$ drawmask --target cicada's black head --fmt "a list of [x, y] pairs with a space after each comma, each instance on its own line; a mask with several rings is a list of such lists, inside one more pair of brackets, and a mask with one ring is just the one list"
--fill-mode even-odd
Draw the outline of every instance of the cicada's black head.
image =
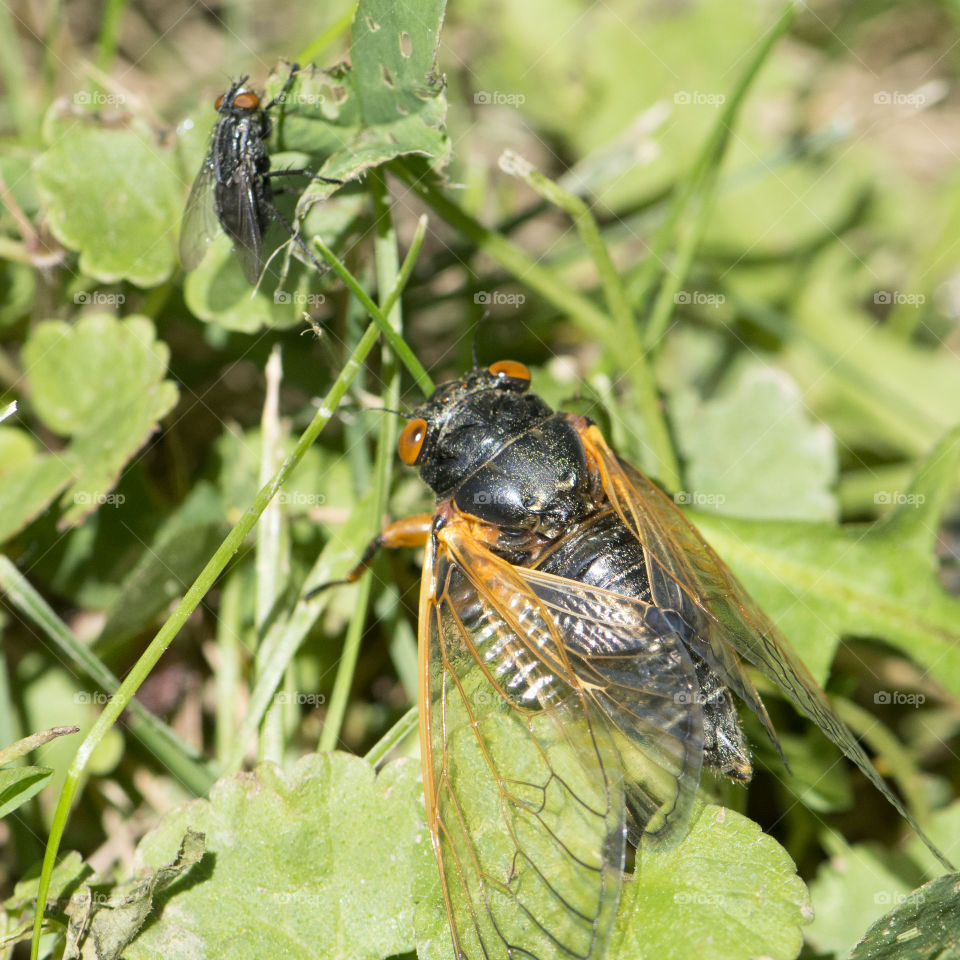
[[245, 76], [232, 83], [230, 88], [226, 93], [219, 96], [215, 103], [215, 108], [221, 117], [228, 117], [239, 120], [255, 115], [261, 110], [261, 98], [255, 93], [243, 87], [249, 78]]
[[446, 495], [484, 464], [492, 460], [509, 443], [552, 414], [552, 410], [536, 394], [528, 393], [530, 374], [525, 365], [512, 361], [501, 361], [485, 369], [474, 369], [461, 378], [439, 385], [426, 402], [417, 408], [401, 435], [398, 446], [399, 454], [406, 464], [418, 467], [422, 478], [439, 497]]

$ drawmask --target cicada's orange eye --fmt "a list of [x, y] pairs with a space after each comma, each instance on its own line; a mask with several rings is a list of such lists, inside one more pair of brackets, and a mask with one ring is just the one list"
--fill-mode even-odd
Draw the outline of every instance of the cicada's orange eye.
[[242, 92], [237, 94], [234, 99], [233, 104], [236, 108], [246, 110], [255, 110], [259, 105], [260, 101], [258, 96], [251, 92]]
[[531, 375], [529, 370], [523, 363], [507, 360], [494, 363], [488, 368], [490, 373], [496, 376], [501, 376], [519, 380], [530, 383]]
[[415, 465], [420, 455], [427, 431], [427, 422], [421, 418], [416, 418], [408, 423], [403, 430], [398, 441], [398, 453], [403, 462], [411, 466]]

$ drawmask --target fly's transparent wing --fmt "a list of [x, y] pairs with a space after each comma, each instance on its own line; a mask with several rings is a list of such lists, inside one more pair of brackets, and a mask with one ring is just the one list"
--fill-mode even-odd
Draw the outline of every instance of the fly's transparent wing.
[[751, 599], [728, 568], [672, 502], [639, 471], [619, 459], [607, 445], [597, 428], [592, 426], [580, 432], [587, 452], [599, 466], [603, 487], [612, 505], [643, 546], [647, 560], [654, 603], [678, 611], [688, 620], [699, 641], [696, 651], [718, 672], [725, 682], [757, 711], [776, 744], [771, 723], [738, 658], [744, 657], [780, 688], [798, 710], [814, 721], [892, 804], [948, 869], [952, 868], [885, 783], [852, 732], [836, 714], [826, 696], [784, 636]]
[[208, 155], [194, 181], [182, 217], [179, 245], [180, 260], [185, 270], [190, 271], [198, 266], [219, 229], [219, 224], [214, 205], [214, 190], [216, 182], [214, 166]]
[[215, 186], [215, 207], [223, 228], [233, 241], [235, 252], [248, 282], [256, 285], [263, 263], [263, 223], [260, 214], [260, 179], [251, 164], [241, 164], [228, 180]]
[[[528, 960], [597, 960], [604, 955], [619, 900], [625, 845], [624, 800], [620, 759], [605, 722], [570, 671], [559, 637], [533, 593], [514, 578], [513, 569], [456, 529], [452, 523], [428, 549], [420, 604], [421, 744], [428, 823], [438, 863], [457, 957], [462, 958], [524, 958]], [[480, 566], [484, 581], [473, 579]]]

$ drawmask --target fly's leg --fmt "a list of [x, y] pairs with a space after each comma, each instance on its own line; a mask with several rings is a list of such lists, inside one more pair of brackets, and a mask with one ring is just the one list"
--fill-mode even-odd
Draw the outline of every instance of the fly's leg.
[[303, 175], [315, 180], [319, 180], [330, 184], [341, 185], [345, 182], [339, 179], [323, 177], [304, 168], [294, 168], [292, 169], [285, 169], [265, 172], [264, 177], [275, 177], [293, 175]]
[[263, 203], [272, 218], [281, 224], [286, 230], [292, 239], [307, 257], [318, 273], [324, 273], [330, 268], [325, 264], [320, 262], [306, 244], [300, 235], [279, 211], [273, 203], [268, 200], [264, 200]]
[[[268, 208], [270, 215], [282, 225], [319, 273], [323, 273], [329, 268], [318, 260], [302, 239], [299, 234], [267, 198], [264, 204]], [[280, 91], [263, 109], [262, 115], [263, 119], [261, 138], [266, 141], [272, 129], [269, 111], [276, 106], [285, 104], [286, 97], [300, 68], [298, 63], [292, 63], [289, 75]], [[264, 188], [269, 190], [268, 182], [269, 178], [292, 175], [302, 175], [325, 182], [340, 185], [343, 181], [320, 176], [302, 168], [271, 171], [267, 170], [261, 173]]]
[[435, 519], [434, 514], [419, 514], [391, 523], [369, 542], [356, 566], [342, 579], [331, 581], [318, 585], [305, 595], [305, 599], [309, 599], [321, 592], [332, 587], [356, 582], [372, 562], [378, 550], [382, 547], [390, 549], [425, 546], [430, 535]]
[[266, 113], [272, 108], [277, 105], [285, 102], [285, 97], [291, 86], [296, 75], [300, 68], [299, 63], [293, 63], [289, 74], [281, 90], [264, 108], [264, 113]]

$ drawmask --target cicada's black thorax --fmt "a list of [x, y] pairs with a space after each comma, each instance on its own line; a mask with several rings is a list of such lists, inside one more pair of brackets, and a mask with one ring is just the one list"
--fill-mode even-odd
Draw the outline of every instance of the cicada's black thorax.
[[526, 393], [529, 382], [479, 369], [458, 380], [441, 385], [415, 413], [427, 423], [427, 432], [417, 464], [422, 478], [442, 500], [450, 498], [458, 509], [509, 532], [534, 532], [552, 538], [594, 509], [584, 448], [576, 429], [564, 413], [556, 413], [535, 394]]
[[270, 118], [259, 104], [255, 107], [237, 106], [237, 96], [245, 91], [239, 84], [235, 84], [221, 100], [210, 154], [215, 167], [214, 199], [217, 216], [224, 231], [237, 243], [246, 244], [250, 227], [242, 222], [244, 210], [252, 208], [243, 203], [241, 191], [252, 191], [252, 206], [256, 212], [259, 232], [265, 233], [269, 223], [269, 202], [273, 199], [268, 174], [271, 163], [266, 144], [271, 130]]

